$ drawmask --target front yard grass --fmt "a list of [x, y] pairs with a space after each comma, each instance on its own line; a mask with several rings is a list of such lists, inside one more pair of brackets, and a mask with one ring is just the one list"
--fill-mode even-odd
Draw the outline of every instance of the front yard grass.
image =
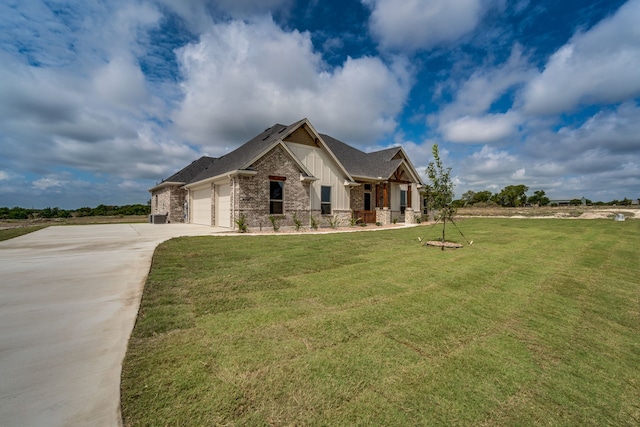
[[640, 421], [640, 221], [472, 219], [458, 222], [461, 231], [475, 243], [469, 247], [453, 227], [446, 234], [466, 247], [448, 251], [420, 246], [416, 238], [437, 239], [442, 229], [425, 226], [408, 229], [342, 234], [180, 238], [164, 243], [157, 249], [123, 368], [122, 409], [126, 426], [283, 425], [639, 425]]
[[17, 237], [34, 232], [47, 227], [47, 225], [35, 225], [33, 226], [29, 226], [12, 228], [0, 229], [0, 241], [8, 240]]

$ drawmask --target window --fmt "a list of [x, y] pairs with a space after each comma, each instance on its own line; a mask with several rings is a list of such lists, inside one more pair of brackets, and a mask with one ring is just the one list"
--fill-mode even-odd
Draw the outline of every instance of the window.
[[407, 192], [406, 190], [401, 190], [400, 193], [400, 208], [401, 214], [404, 214], [406, 210]]
[[371, 191], [371, 184], [364, 184], [364, 191]]
[[321, 214], [323, 215], [327, 215], [331, 214], [331, 187], [327, 186], [322, 186], [321, 189]]
[[366, 211], [370, 211], [371, 209], [371, 193], [369, 192], [365, 192], [364, 195], [364, 210]]
[[280, 215], [284, 213], [283, 206], [284, 185], [284, 181], [275, 181], [271, 180], [270, 183], [269, 211], [270, 214], [275, 215]]

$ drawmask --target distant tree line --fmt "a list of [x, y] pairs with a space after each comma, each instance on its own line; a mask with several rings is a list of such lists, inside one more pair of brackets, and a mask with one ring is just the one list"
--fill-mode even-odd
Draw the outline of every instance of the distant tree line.
[[53, 208], [49, 207], [42, 209], [30, 209], [18, 207], [9, 208], [7, 207], [0, 207], [0, 219], [24, 219], [47, 218], [63, 218], [76, 217], [99, 216], [117, 216], [146, 215], [150, 214], [150, 206], [139, 204], [121, 206], [101, 205], [94, 208], [84, 207], [74, 210], [66, 210], [55, 207]]
[[[527, 196], [529, 189], [526, 185], [511, 185], [504, 187], [499, 193], [493, 193], [487, 190], [476, 192], [470, 190], [464, 193], [461, 198], [453, 201], [454, 207], [477, 206], [492, 206], [515, 207], [530, 205], [545, 206], [553, 204], [546, 194], [544, 190], [540, 190], [534, 191], [533, 195]], [[626, 198], [622, 200], [613, 200], [609, 202], [593, 202], [586, 198], [584, 202], [588, 205], [604, 206], [609, 205], [631, 205], [633, 200]], [[573, 199], [569, 201], [570, 205], [578, 206], [583, 204], [583, 199]]]

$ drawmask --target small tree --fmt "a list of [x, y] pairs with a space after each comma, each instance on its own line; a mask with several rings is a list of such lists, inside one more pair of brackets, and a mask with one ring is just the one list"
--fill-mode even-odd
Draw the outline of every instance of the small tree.
[[540, 206], [544, 206], [548, 205], [550, 201], [548, 197], [547, 198], [544, 190], [539, 190], [534, 192], [534, 195], [528, 198], [528, 203], [532, 204], [536, 204]]
[[443, 166], [440, 158], [438, 145], [434, 144], [432, 148], [432, 153], [434, 161], [430, 162], [427, 168], [426, 172], [431, 184], [429, 188], [429, 201], [432, 209], [437, 210], [437, 214], [433, 217], [437, 220], [443, 221], [442, 238], [443, 245], [442, 248], [444, 250], [445, 235], [446, 223], [447, 219], [451, 221], [456, 211], [455, 207], [452, 204], [454, 194], [453, 191], [454, 185], [450, 177], [451, 169]]

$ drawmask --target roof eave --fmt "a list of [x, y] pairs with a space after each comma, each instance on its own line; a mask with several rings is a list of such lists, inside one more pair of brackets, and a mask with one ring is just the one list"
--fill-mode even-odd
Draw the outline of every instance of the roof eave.
[[148, 191], [151, 192], [170, 186], [182, 186], [186, 184], [185, 182], [177, 182], [165, 181], [149, 189]]
[[257, 171], [243, 169], [239, 169], [220, 174], [215, 176], [198, 181], [190, 183], [184, 186], [188, 189], [209, 183], [222, 180], [226, 178], [227, 179], [233, 178], [239, 176], [255, 176], [257, 173]]

